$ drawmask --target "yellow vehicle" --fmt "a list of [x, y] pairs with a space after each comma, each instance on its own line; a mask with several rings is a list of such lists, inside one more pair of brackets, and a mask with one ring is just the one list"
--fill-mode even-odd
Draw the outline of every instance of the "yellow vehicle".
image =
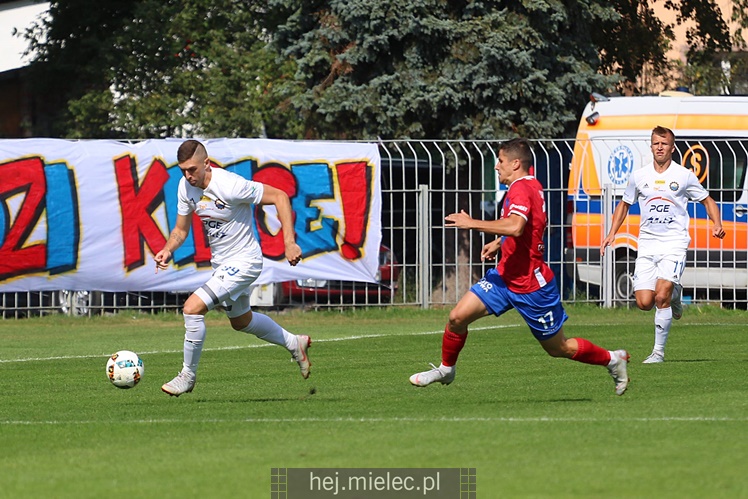
[[681, 93], [670, 95], [639, 97], [605, 97], [594, 93], [583, 113], [576, 137], [569, 177], [568, 194], [571, 208], [572, 248], [575, 274], [579, 285], [600, 286], [602, 296], [608, 288], [614, 301], [625, 301], [633, 297], [632, 278], [637, 249], [640, 213], [638, 204], [633, 205], [613, 244], [613, 262], [606, 265], [599, 251], [601, 242], [608, 230], [613, 210], [623, 193], [632, 172], [653, 161], [650, 149], [651, 130], [658, 125], [672, 129], [676, 137], [676, 150], [673, 160], [692, 170], [720, 207], [726, 237], [722, 240], [711, 237], [711, 226], [701, 203], [689, 203], [691, 243], [687, 255], [687, 267], [682, 277], [685, 298], [705, 297], [743, 301], [748, 284], [748, 189], [746, 183], [746, 164], [748, 160], [748, 97], [726, 96], [699, 97]]

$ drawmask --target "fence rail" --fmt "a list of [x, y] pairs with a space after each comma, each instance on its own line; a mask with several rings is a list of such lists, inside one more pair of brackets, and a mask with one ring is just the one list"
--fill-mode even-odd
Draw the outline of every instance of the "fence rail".
[[[340, 282], [310, 281], [271, 285], [257, 289], [253, 295], [253, 306], [281, 307], [286, 306], [342, 307], [355, 306], [448, 306], [454, 304], [492, 264], [480, 262], [480, 251], [485, 239], [479, 232], [445, 228], [443, 221], [447, 214], [463, 209], [475, 218], [497, 218], [506, 187], [498, 184], [494, 168], [499, 141], [383, 141], [380, 145], [382, 164], [382, 247], [380, 258], [381, 281], [378, 285]], [[573, 204], [566, 193], [575, 140], [534, 141], [535, 174], [545, 187], [548, 224], [546, 235], [546, 259], [556, 275], [558, 285], [566, 301], [630, 306], [633, 302], [630, 283], [633, 267], [633, 259], [613, 260], [602, 266], [598, 279], [579, 279], [579, 255], [571, 246]], [[91, 315], [121, 311], [178, 311], [188, 293], [141, 292], [109, 293], [94, 291], [59, 291], [0, 293], [3, 319], [48, 314]], [[736, 172], [731, 185], [717, 184], [707, 186], [717, 200], [746, 198], [745, 188], [746, 140], [724, 146], [711, 142], [723, 155], [733, 153], [732, 157], [721, 159]], [[713, 301], [745, 307], [745, 288], [733, 283], [717, 282], [709, 289], [688, 288], [684, 294], [693, 302]], [[711, 266], [720, 268], [724, 262], [712, 255]], [[696, 268], [695, 261], [688, 261], [687, 274]], [[602, 223], [608, 224], [611, 210], [607, 209]], [[611, 196], [603, 204], [613, 205], [618, 200]], [[588, 252], [588, 259], [599, 257]]]

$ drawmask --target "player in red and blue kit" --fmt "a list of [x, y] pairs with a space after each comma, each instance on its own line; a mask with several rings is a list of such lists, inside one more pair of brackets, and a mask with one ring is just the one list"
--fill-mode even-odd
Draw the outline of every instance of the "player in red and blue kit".
[[475, 321], [490, 314], [498, 316], [513, 308], [519, 312], [535, 337], [548, 354], [554, 357], [563, 357], [584, 363], [606, 366], [615, 383], [616, 395], [623, 395], [628, 385], [627, 365], [630, 355], [624, 350], [608, 351], [582, 338], [565, 338], [562, 325], [567, 319], [553, 273], [543, 259], [544, 248], [543, 237], [547, 221], [542, 185], [529, 173], [533, 158], [529, 142], [524, 139], [513, 139], [501, 144], [496, 168], [501, 183], [509, 186], [502, 208], [500, 219], [484, 221], [471, 218], [465, 211], [446, 216], [446, 226], [464, 229], [474, 229], [498, 237], [484, 246], [481, 253], [482, 260], [493, 260], [501, 249], [501, 258], [496, 268], [491, 269], [460, 300], [450, 313], [442, 340], [442, 361], [439, 367], [410, 376], [410, 384], [423, 387], [435, 382], [450, 384], [455, 378], [455, 364], [467, 338], [468, 326]]

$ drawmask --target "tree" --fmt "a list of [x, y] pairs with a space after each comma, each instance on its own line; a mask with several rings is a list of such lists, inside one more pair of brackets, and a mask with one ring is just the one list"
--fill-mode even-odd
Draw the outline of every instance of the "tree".
[[[732, 35], [725, 16], [729, 13], [722, 12], [715, 0], [666, 0], [660, 4], [674, 14], [675, 22], [667, 23], [658, 18], [653, 7], [657, 0], [614, 0], [610, 3], [620, 17], [608, 21], [596, 32], [595, 43], [601, 50], [601, 70], [607, 74], [620, 74], [623, 78], [618, 86], [619, 92], [627, 94], [655, 93], [674, 80], [698, 94], [713, 94], [735, 86], [735, 82], [727, 81], [722, 62], [735, 57], [728, 56], [732, 48], [745, 48], [745, 43], [742, 37], [742, 28], [748, 26], [748, 0], [733, 0], [729, 19], [737, 28]], [[684, 66], [678, 61], [667, 61], [666, 55], [674, 38], [675, 25], [687, 25], [686, 36], [688, 63]]]
[[[748, 54], [744, 51], [746, 44], [742, 36], [742, 29], [748, 26], [748, 0], [734, 0], [730, 21], [737, 27], [731, 37], [724, 20], [715, 18], [716, 9], [711, 12], [706, 12], [707, 21], [699, 24], [699, 28], [692, 28], [688, 36], [689, 44], [688, 61], [686, 65], [680, 64], [677, 70], [679, 83], [699, 95], [726, 94], [748, 94]], [[705, 26], [715, 26], [720, 28], [722, 35], [718, 40], [713, 40], [707, 35], [711, 30]], [[696, 2], [694, 10], [698, 7], [705, 7]], [[740, 52], [730, 49], [744, 49]]]
[[[673, 64], [665, 59], [677, 24], [693, 22], [686, 35], [693, 60], [707, 60], [717, 53], [730, 50], [733, 40], [715, 0], [665, 0], [663, 6], [675, 14], [675, 22], [667, 23], [657, 17], [652, 5], [658, 0], [569, 1], [499, 1], [383, 0], [374, 5], [362, 0], [277, 0], [271, 4], [279, 22], [271, 28], [277, 49], [298, 63], [296, 78], [305, 90], [292, 101], [304, 116], [306, 134], [310, 137], [380, 137], [477, 138], [522, 135], [530, 137], [556, 136], [571, 129], [591, 90], [639, 94], [647, 90], [638, 85], [645, 70], [649, 78], [670, 77]], [[732, 19], [745, 25], [747, 0], [736, 0]]]
[[[381, 0], [374, 3], [362, 0], [140, 0], [98, 3], [94, 9], [88, 0], [53, 0], [48, 19], [27, 33], [36, 56], [31, 72], [39, 102], [34, 134], [69, 137], [258, 136], [294, 138], [499, 138], [522, 135], [532, 138], [570, 135], [590, 91], [644, 91], [636, 84], [644, 68], [658, 76], [671, 68], [665, 58], [673, 26], [657, 19], [650, 5], [659, 0]], [[688, 35], [694, 60], [711, 61], [713, 55], [730, 49], [728, 27], [712, 0], [664, 0], [664, 6], [678, 13], [677, 22], [695, 21]], [[733, 20], [746, 27], [748, 0], [734, 0]]]
[[262, 25], [264, 1], [211, 0], [104, 2], [94, 10], [86, 0], [52, 1], [49, 21], [38, 26], [29, 34], [37, 56], [31, 71], [39, 95], [53, 95], [43, 104], [53, 117], [49, 123], [40, 123], [36, 131], [55, 136], [78, 137], [128, 137], [139, 138], [188, 135], [217, 136], [295, 135], [295, 112], [283, 103], [294, 84], [288, 77], [294, 69], [289, 62], [277, 62], [275, 54], [268, 50]]
[[[107, 88], [103, 75], [113, 63], [114, 55], [107, 47], [112, 44], [107, 42], [108, 34], [120, 31], [126, 19], [130, 19], [134, 2], [103, 2], [94, 9], [90, 8], [90, 3], [79, 0], [51, 2], [48, 17], [25, 33], [30, 43], [30, 50], [36, 57], [30, 69], [30, 80], [37, 99], [37, 116], [42, 119], [34, 123], [33, 135], [66, 136], [73, 118], [68, 109], [68, 102], [75, 99], [83, 99], [95, 106], [106, 107], [108, 102], [101, 102], [100, 95], [103, 89]], [[105, 111], [84, 115], [86, 128], [96, 137], [112, 135], [105, 128], [108, 116]]]
[[663, 23], [656, 15], [646, 0], [613, 0], [610, 5], [615, 9], [616, 15], [604, 21], [592, 34], [593, 42], [600, 51], [600, 70], [606, 74], [619, 74], [621, 78], [618, 83], [617, 90], [622, 93], [641, 93], [636, 83], [645, 68], [651, 68], [657, 77], [667, 71], [666, 54], [669, 48], [669, 40], [674, 38], [673, 26]]
[[521, 135], [532, 137], [550, 137], [560, 135], [566, 126], [574, 122], [591, 89], [607, 88], [618, 78], [598, 73], [599, 60], [592, 39], [591, 27], [613, 18], [615, 13], [601, 2], [549, 2], [537, 1], [507, 2], [498, 1], [384, 0], [374, 6], [366, 0], [274, 2], [275, 18], [284, 20], [272, 29], [275, 45], [283, 55], [294, 58], [298, 67], [296, 77], [305, 90], [291, 101], [303, 113], [307, 137], [334, 138], [410, 137], [417, 138], [491, 138]]

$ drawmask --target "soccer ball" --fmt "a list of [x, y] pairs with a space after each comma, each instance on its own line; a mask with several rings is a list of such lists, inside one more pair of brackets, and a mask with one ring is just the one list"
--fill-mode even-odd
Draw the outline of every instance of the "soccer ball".
[[131, 388], [140, 382], [144, 373], [144, 367], [143, 362], [136, 353], [126, 350], [122, 350], [115, 353], [108, 359], [106, 369], [107, 375], [112, 384], [116, 387], [126, 389]]

